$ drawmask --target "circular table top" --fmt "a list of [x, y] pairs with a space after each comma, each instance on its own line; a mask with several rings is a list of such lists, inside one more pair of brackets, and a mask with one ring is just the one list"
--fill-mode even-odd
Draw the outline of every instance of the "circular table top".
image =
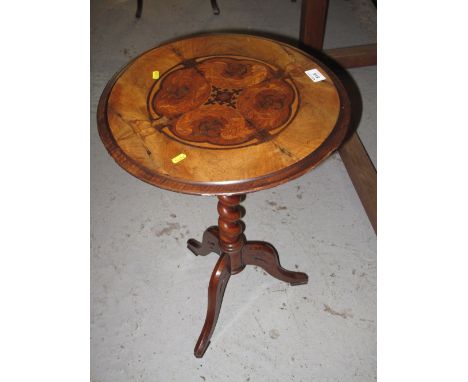
[[[331, 70], [311, 56], [294, 47], [268, 39], [247, 35], [225, 34], [210, 34], [172, 42], [147, 51], [134, 59], [111, 79], [101, 97], [98, 108], [98, 127], [101, 138], [108, 151], [120, 166], [136, 177], [155, 186], [174, 191], [193, 194], [215, 195], [247, 193], [275, 186], [297, 177], [314, 167], [337, 148], [345, 136], [350, 116], [349, 100], [343, 86]], [[305, 72], [316, 68], [314, 81]]]

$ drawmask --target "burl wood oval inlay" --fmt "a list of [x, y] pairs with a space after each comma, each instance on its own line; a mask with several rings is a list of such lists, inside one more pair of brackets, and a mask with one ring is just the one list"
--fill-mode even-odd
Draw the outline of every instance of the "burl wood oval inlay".
[[[197, 194], [227, 194], [251, 192], [283, 183], [302, 174], [316, 165], [338, 147], [345, 135], [350, 117], [350, 106], [346, 92], [337, 77], [325, 66], [314, 58], [291, 46], [268, 39], [248, 35], [214, 34], [189, 38], [169, 43], [145, 52], [133, 60], [110, 81], [100, 99], [98, 110], [98, 126], [100, 135], [108, 151], [123, 168], [140, 179], [157, 186], [176, 191]], [[318, 69], [326, 79], [315, 83], [304, 72], [310, 69]], [[154, 81], [152, 73], [159, 70], [160, 78]], [[182, 154], [185, 159], [178, 161], [171, 161]]]
[[151, 91], [148, 102], [151, 112], [153, 126], [170, 137], [192, 145], [215, 149], [239, 148], [247, 145], [258, 144], [279, 133], [286, 125], [297, 109], [298, 102], [294, 102], [298, 96], [293, 81], [286, 73], [265, 63], [243, 57], [210, 57], [190, 59], [171, 69], [155, 85]]
[[179, 116], [188, 111], [192, 110], [201, 105], [209, 98], [211, 91], [211, 86], [201, 74], [192, 68], [178, 70], [157, 83], [161, 85], [151, 101], [152, 108], [158, 115], [169, 117]]

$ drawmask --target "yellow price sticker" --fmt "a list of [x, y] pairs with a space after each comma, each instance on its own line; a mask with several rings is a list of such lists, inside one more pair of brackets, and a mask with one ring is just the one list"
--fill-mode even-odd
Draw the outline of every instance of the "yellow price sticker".
[[159, 71], [155, 70], [157, 71], [153, 71], [152, 74], [152, 78], [156, 80], [159, 79]]
[[180, 153], [180, 154], [171, 159], [171, 161], [175, 164], [176, 164], [181, 161], [187, 158], [186, 154], [182, 153]]

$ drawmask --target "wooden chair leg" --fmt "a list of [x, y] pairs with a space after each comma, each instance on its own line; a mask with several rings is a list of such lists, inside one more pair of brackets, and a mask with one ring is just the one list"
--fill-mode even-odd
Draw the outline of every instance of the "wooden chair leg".
[[222, 255], [219, 259], [213, 271], [210, 281], [208, 291], [208, 304], [205, 322], [198, 340], [195, 347], [194, 352], [195, 357], [200, 358], [203, 356], [210, 343], [210, 340], [215, 328], [221, 307], [225, 289], [230, 277], [231, 273], [230, 259], [228, 255]]
[[213, 14], [215, 15], [219, 15], [220, 14], [220, 10], [216, 0], [211, 0], [211, 5], [213, 10]]
[[143, 4], [143, 0], [137, 0], [137, 7], [136, 16], [137, 18], [141, 18]]

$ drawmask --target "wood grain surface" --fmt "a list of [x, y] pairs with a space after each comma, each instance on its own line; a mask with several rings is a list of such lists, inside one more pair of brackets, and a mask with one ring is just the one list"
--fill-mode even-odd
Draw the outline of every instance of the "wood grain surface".
[[367, 214], [375, 233], [377, 233], [377, 173], [368, 155], [357, 134], [355, 133], [340, 147], [339, 152], [363, 206]]
[[367, 66], [377, 65], [377, 44], [368, 44], [366, 45], [362, 45], [339, 48], [330, 49], [323, 51], [328, 55], [345, 68], [351, 68]]
[[[138, 178], [156, 186], [174, 191], [194, 194], [223, 195], [252, 192], [277, 185], [299, 176], [312, 168], [334, 151], [344, 138], [349, 123], [350, 109], [348, 97], [342, 85], [333, 73], [319, 61], [294, 47], [268, 39], [247, 35], [223, 34], [209, 34], [171, 42], [150, 50], [137, 57], [112, 78], [104, 90], [98, 106], [98, 125], [100, 136], [109, 152], [119, 165]], [[325, 81], [313, 82], [304, 71], [316, 68], [325, 76]]]

